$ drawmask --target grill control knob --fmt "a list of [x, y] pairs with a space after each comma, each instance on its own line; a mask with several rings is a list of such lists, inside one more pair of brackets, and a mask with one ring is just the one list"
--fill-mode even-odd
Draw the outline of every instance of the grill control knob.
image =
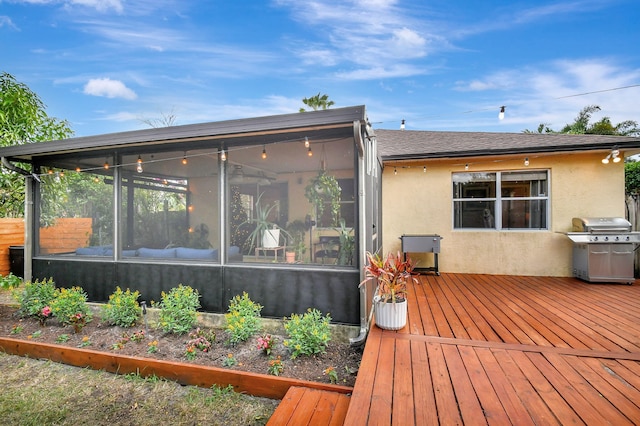
[[596, 236], [594, 236], [593, 239], [593, 241], [598, 241], [598, 237]]
[[619, 236], [616, 236], [615, 239], [615, 241], [619, 241]]
[[627, 241], [631, 240], [630, 239], [630, 236], [626, 236], [625, 239]]
[[609, 239], [608, 235], [607, 237], [606, 235], [604, 238], [605, 241], [608, 241]]

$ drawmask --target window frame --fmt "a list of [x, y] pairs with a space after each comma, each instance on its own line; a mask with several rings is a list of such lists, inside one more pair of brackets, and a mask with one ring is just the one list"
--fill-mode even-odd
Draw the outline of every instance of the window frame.
[[[551, 227], [550, 221], [551, 201], [551, 173], [550, 169], [544, 169], [524, 170], [494, 170], [467, 172], [452, 172], [451, 178], [452, 214], [452, 230], [457, 231], [479, 231], [520, 232], [550, 231]], [[546, 210], [544, 213], [545, 226], [533, 228], [507, 228], [503, 227], [503, 207], [505, 203], [511, 201], [526, 202], [524, 201], [543, 202], [546, 206]], [[503, 179], [503, 174], [514, 174], [521, 173], [525, 175], [531, 175], [544, 173], [546, 176], [546, 195], [513, 197], [503, 196], [502, 191], [503, 182], [509, 182]], [[456, 203], [477, 202], [494, 203], [494, 210], [493, 227], [456, 227]], [[472, 174], [491, 174], [495, 176], [495, 196], [475, 198], [476, 197], [456, 198], [455, 190], [454, 188], [456, 175]]]

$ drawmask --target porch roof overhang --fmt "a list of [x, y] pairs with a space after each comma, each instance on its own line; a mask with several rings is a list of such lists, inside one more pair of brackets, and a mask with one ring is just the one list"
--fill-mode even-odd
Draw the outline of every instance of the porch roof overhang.
[[607, 152], [615, 147], [626, 152], [625, 156], [640, 152], [640, 138], [605, 135], [579, 134], [496, 133], [486, 132], [447, 132], [375, 129], [378, 145], [378, 153], [383, 162], [474, 157], [481, 157], [526, 154], [548, 154], [593, 151]]
[[123, 153], [130, 151], [140, 152], [156, 150], [161, 144], [164, 148], [180, 150], [210, 147], [213, 141], [220, 146], [229, 147], [278, 142], [315, 137], [321, 139], [354, 137], [354, 122], [366, 130], [369, 126], [364, 105], [343, 108], [242, 119], [157, 128], [81, 137], [38, 143], [32, 143], [8, 147], [0, 148], [0, 156], [10, 161], [33, 162], [37, 159], [85, 153], [89, 152], [96, 155], [117, 150]]

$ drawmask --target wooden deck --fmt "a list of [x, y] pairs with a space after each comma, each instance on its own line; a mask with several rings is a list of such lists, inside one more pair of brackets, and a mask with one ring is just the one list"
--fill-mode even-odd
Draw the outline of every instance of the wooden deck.
[[640, 285], [590, 284], [570, 278], [526, 277], [455, 274], [444, 273], [440, 276], [422, 275], [420, 284], [414, 285], [410, 292], [408, 325], [397, 333], [372, 327], [365, 348], [363, 358], [344, 424], [349, 425], [381, 424], [385, 425], [518, 424], [574, 424], [611, 425], [640, 424]]

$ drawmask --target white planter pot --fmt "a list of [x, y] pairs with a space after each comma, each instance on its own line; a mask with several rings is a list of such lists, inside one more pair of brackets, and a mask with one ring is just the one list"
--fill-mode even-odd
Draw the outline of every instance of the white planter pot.
[[263, 232], [262, 239], [262, 248], [271, 248], [278, 247], [279, 245], [280, 233], [280, 229], [270, 229]]
[[382, 302], [378, 300], [374, 300], [375, 323], [379, 328], [390, 330], [398, 330], [403, 328], [407, 322], [407, 302], [406, 300], [394, 303]]

